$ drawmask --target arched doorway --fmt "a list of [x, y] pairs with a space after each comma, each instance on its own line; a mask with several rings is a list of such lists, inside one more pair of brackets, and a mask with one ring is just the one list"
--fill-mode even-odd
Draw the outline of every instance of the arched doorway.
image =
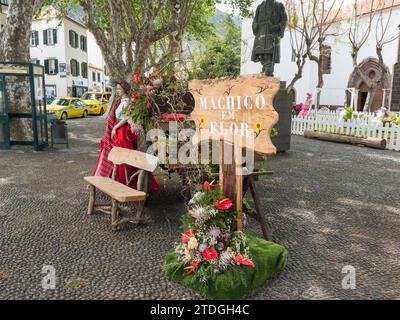
[[[369, 89], [368, 85], [363, 82], [362, 83], [358, 89], [359, 90], [358, 95], [358, 101], [356, 105], [356, 110], [359, 111], [363, 111], [368, 98], [368, 93]], [[371, 111], [374, 112], [378, 109], [382, 107], [383, 98], [384, 92], [382, 87], [383, 86], [379, 84], [376, 90], [376, 91], [372, 105]]]
[[[350, 76], [348, 84], [348, 88], [354, 88], [358, 90], [358, 98], [356, 102], [355, 109], [358, 111], [363, 111], [368, 98], [369, 86], [355, 69]], [[372, 81], [381, 77], [382, 72], [378, 60], [375, 58], [370, 57], [361, 62], [358, 67], [361, 72], [365, 75]], [[386, 75], [385, 80], [383, 85], [379, 82], [372, 104], [371, 110], [372, 112], [382, 107], [384, 96], [384, 89], [390, 89], [391, 79], [391, 75], [389, 70], [386, 66]], [[386, 96], [385, 101], [385, 105], [387, 106], [389, 102], [389, 96]]]

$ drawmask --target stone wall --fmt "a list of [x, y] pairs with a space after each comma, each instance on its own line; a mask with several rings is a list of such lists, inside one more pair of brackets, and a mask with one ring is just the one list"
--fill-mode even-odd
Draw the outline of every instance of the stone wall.
[[394, 65], [393, 78], [392, 92], [391, 101], [391, 110], [394, 111], [400, 111], [400, 62], [398, 62]]

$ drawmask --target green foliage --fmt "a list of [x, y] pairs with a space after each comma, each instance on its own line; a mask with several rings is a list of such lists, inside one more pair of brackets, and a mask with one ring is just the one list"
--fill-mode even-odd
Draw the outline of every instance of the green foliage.
[[227, 15], [221, 22], [221, 26], [224, 33], [222, 36], [214, 33], [207, 41], [204, 48], [196, 54], [191, 70], [191, 78], [202, 79], [217, 78], [230, 76], [235, 77], [240, 74], [241, 44], [241, 33], [240, 28], [236, 26], [231, 16]]
[[[282, 271], [286, 266], [288, 258], [288, 251], [282, 246], [263, 240], [248, 232], [246, 232], [247, 243], [249, 247], [250, 253], [255, 264], [255, 268], [251, 268], [246, 266], [234, 266], [228, 269], [222, 274], [214, 275], [212, 268], [201, 268], [194, 273], [188, 276], [183, 276], [184, 270], [182, 265], [178, 260], [176, 254], [172, 252], [168, 254], [165, 260], [164, 270], [166, 275], [172, 280], [186, 287], [194, 290], [207, 299], [222, 300], [237, 300], [242, 299], [249, 295], [252, 291], [265, 284], [266, 281]], [[213, 279], [206, 283], [201, 281], [204, 277]]]
[[345, 112], [343, 116], [343, 120], [346, 121], [351, 120], [353, 116], [353, 108], [351, 107], [346, 107]]

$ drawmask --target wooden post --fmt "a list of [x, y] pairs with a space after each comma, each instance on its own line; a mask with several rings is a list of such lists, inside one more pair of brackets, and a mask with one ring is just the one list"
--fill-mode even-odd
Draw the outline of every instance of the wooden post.
[[[242, 153], [242, 149], [239, 145], [235, 144], [233, 147], [225, 141], [221, 141], [220, 164], [220, 183], [222, 191], [225, 197], [229, 198], [234, 204], [234, 208], [237, 212], [237, 231], [243, 231], [243, 188], [242, 165], [240, 161]], [[232, 163], [226, 164], [224, 160], [227, 154], [228, 150], [231, 152]]]
[[96, 192], [96, 188], [94, 186], [90, 185], [89, 187], [90, 189], [89, 198], [88, 215], [92, 215], [93, 213], [95, 202]]
[[112, 229], [114, 231], [118, 230], [118, 223], [117, 225], [118, 217], [118, 202], [116, 200], [112, 199], [112, 209], [111, 213]]

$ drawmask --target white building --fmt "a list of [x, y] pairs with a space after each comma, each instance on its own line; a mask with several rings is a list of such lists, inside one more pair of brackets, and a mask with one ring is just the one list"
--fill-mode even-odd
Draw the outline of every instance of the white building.
[[[331, 49], [329, 73], [324, 75], [325, 84], [321, 96], [321, 105], [334, 106], [342, 106], [349, 100], [346, 96], [346, 88], [355, 88], [355, 107], [361, 111], [367, 98], [368, 87], [354, 72], [351, 56], [351, 47], [348, 38], [348, 34], [344, 31], [342, 36], [332, 38], [328, 38], [326, 43]], [[379, 88], [374, 101], [373, 108], [380, 108], [383, 104], [390, 105], [390, 91], [392, 87], [392, 81], [393, 67], [398, 58], [398, 40], [385, 45], [383, 52], [384, 60], [390, 71], [390, 75], [386, 80], [384, 85]], [[242, 57], [241, 74], [251, 74], [261, 72], [262, 66], [251, 61], [251, 55], [254, 39], [251, 19], [244, 19], [242, 27]], [[287, 30], [285, 36], [281, 43], [281, 63], [275, 66], [275, 76], [288, 83], [292, 80], [297, 70], [292, 54], [289, 32]], [[318, 81], [317, 64], [313, 62], [307, 61], [303, 74], [303, 78], [295, 84], [295, 94], [297, 102], [304, 102], [307, 92], [315, 93]], [[360, 66], [372, 78], [378, 74], [375, 49], [375, 35], [376, 29], [374, 26], [367, 42], [358, 55]], [[393, 9], [391, 21], [387, 34], [388, 38], [399, 34], [398, 26], [400, 19], [400, 0], [396, 0]], [[340, 27], [345, 31], [348, 26], [348, 21], [340, 21]], [[390, 9], [386, 8], [383, 12], [383, 22], [388, 17]], [[367, 15], [361, 19], [361, 24], [368, 25], [369, 17]], [[256, 0], [253, 5], [255, 10], [262, 0]]]
[[8, 8], [10, 1], [11, 0], [0, 0], [0, 31], [1, 31], [6, 22]]
[[87, 31], [88, 47], [88, 59], [89, 63], [88, 67], [88, 71], [89, 91], [103, 92], [107, 91], [107, 84], [109, 79], [106, 75], [105, 69], [106, 69], [105, 63], [100, 47], [98, 46], [95, 38], [91, 32]]
[[49, 7], [41, 17], [33, 21], [32, 27], [31, 48], [31, 57], [32, 61], [45, 66], [46, 80], [46, 93], [48, 97], [80, 97], [88, 88], [88, 51], [86, 34], [87, 30], [85, 26], [75, 21], [68, 17], [58, 18], [56, 10]]

